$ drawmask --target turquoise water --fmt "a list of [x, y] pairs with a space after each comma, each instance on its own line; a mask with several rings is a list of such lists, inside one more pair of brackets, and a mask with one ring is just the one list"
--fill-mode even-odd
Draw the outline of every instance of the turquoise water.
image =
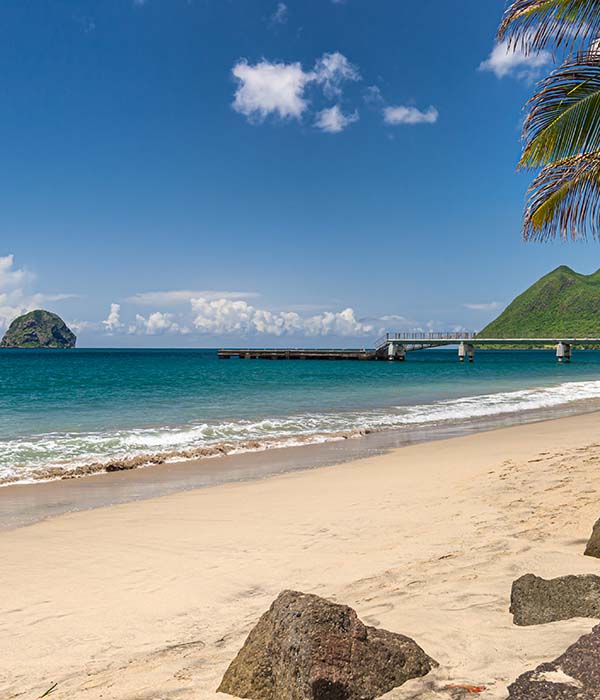
[[480, 417], [557, 407], [577, 401], [600, 398], [600, 351], [579, 351], [570, 365], [558, 365], [552, 351], [478, 351], [475, 364], [458, 364], [454, 350], [439, 350], [410, 353], [405, 363], [363, 362], [218, 360], [215, 351], [116, 350], [30, 351], [0, 350], [0, 479], [3, 483], [54, 477], [58, 471], [92, 463], [106, 463], [157, 455], [170, 459], [336, 439], [369, 430], [396, 429], [410, 431], [413, 426], [446, 424]]

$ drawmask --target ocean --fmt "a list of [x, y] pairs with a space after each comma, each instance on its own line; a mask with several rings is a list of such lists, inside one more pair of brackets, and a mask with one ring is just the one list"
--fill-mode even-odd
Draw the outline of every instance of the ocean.
[[106, 350], [82, 349], [68, 351], [0, 350], [0, 480], [1, 484], [33, 482], [98, 471], [192, 458], [207, 457], [352, 438], [371, 432], [393, 430], [407, 435], [426, 426], [433, 432], [484, 418], [505, 415], [505, 423], [521, 420], [524, 414], [555, 416], [580, 405], [588, 411], [600, 397], [600, 351], [575, 351], [572, 364], [557, 364], [553, 351], [477, 351], [475, 364], [459, 364], [455, 351], [446, 349], [411, 352], [405, 362], [218, 360], [215, 350]]

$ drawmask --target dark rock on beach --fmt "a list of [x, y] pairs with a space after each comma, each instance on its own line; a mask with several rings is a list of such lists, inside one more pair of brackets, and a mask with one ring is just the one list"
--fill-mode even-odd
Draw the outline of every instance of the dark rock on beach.
[[437, 664], [410, 638], [364, 625], [351, 607], [335, 604], [316, 596], [292, 591], [283, 591], [250, 633], [244, 645], [225, 673], [218, 691], [253, 700], [372, 700], [413, 678], [424, 676]]
[[509, 700], [598, 700], [600, 696], [600, 624], [589, 634], [582, 637], [563, 654], [553, 661], [539, 666], [534, 670], [521, 675], [509, 688]]
[[44, 310], [34, 310], [15, 319], [10, 325], [0, 343], [1, 348], [48, 348], [52, 349], [67, 348], [74, 348], [76, 344], [76, 336], [58, 315]]
[[600, 518], [595, 524], [590, 538], [585, 551], [585, 555], [593, 557], [600, 558]]
[[541, 624], [578, 617], [600, 618], [600, 576], [590, 575], [573, 575], [547, 580], [528, 573], [515, 581], [512, 587], [510, 612], [514, 615], [513, 622], [520, 626]]

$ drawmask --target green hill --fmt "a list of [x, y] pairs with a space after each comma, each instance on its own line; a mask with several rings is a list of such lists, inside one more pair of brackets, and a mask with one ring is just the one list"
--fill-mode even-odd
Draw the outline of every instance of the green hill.
[[15, 319], [10, 325], [0, 343], [0, 348], [74, 348], [76, 343], [76, 337], [60, 317], [53, 313], [43, 310], [34, 310]]
[[560, 266], [542, 278], [513, 300], [500, 316], [483, 329], [478, 335], [482, 337], [547, 337], [552, 338], [569, 337], [600, 337], [600, 270], [590, 275], [579, 274], [566, 266]]

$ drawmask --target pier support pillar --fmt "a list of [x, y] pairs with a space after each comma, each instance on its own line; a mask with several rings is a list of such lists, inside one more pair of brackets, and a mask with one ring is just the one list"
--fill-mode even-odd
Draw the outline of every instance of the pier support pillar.
[[556, 347], [556, 355], [559, 363], [569, 363], [571, 360], [571, 345], [563, 342], [559, 342]]
[[459, 360], [462, 364], [465, 360], [466, 357], [470, 363], [474, 361], [474, 346], [463, 342], [460, 342], [458, 349], [458, 354]]
[[399, 345], [390, 341], [387, 348], [387, 359], [390, 361], [404, 361], [406, 356], [406, 349], [403, 345]]

